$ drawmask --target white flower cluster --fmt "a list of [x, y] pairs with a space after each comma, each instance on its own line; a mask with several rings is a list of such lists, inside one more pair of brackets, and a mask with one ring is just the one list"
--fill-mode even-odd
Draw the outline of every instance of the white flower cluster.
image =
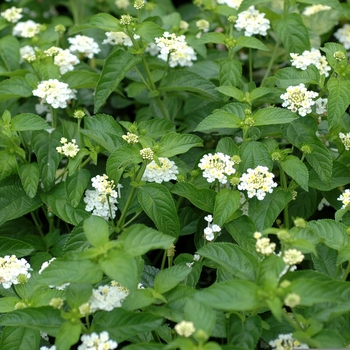
[[1, 18], [2, 17], [9, 22], [14, 23], [18, 22], [23, 16], [21, 14], [23, 10], [22, 8], [17, 8], [13, 6], [12, 7], [0, 13]]
[[26, 56], [27, 57], [34, 57], [34, 61], [36, 57], [35, 55], [35, 51], [33, 47], [29, 45], [26, 45], [20, 48], [20, 53], [21, 59], [20, 63], [22, 63]]
[[345, 190], [337, 199], [337, 200], [342, 202], [342, 207], [340, 208], [344, 209], [350, 202], [350, 189], [345, 189]]
[[[56, 259], [54, 256], [53, 258], [46, 262], [42, 263], [40, 270], [37, 272], [40, 274]], [[54, 288], [58, 290], [65, 290], [68, 286], [71, 283], [65, 283], [59, 286], [49, 285], [50, 288]]]
[[279, 97], [285, 101], [282, 104], [283, 107], [286, 107], [293, 112], [298, 112], [299, 115], [303, 117], [307, 114], [312, 112], [311, 108], [315, 103], [314, 98], [318, 97], [318, 92], [308, 91], [303, 83], [298, 84], [300, 85], [294, 86], [289, 86], [286, 92]]
[[259, 34], [265, 36], [267, 35], [267, 30], [270, 29], [270, 21], [265, 18], [265, 14], [260, 12], [256, 10], [254, 6], [250, 6], [247, 10], [242, 12], [238, 14], [237, 20], [235, 24], [235, 28], [239, 31], [245, 30], [244, 35], [247, 36], [251, 36], [255, 34]]
[[313, 64], [318, 68], [319, 72], [327, 77], [329, 76], [329, 73], [328, 73], [331, 69], [325, 57], [326, 56], [322, 56], [320, 50], [311, 47], [311, 51], [307, 50], [304, 51], [301, 55], [296, 53], [290, 53], [292, 66], [294, 66], [303, 70], [305, 70], [312, 64]]
[[99, 286], [97, 289], [93, 289], [91, 299], [90, 297], [89, 304], [91, 312], [96, 312], [94, 311], [101, 310], [110, 311], [114, 309], [114, 308], [118, 308], [122, 306], [122, 303], [129, 293], [129, 291], [113, 280], [110, 285]]
[[13, 29], [12, 35], [15, 36], [26, 38], [32, 38], [41, 31], [40, 30], [41, 25], [37, 23], [36, 23], [32, 20], [28, 20], [24, 22], [18, 22]]
[[350, 24], [346, 24], [341, 28], [340, 28], [333, 34], [336, 39], [343, 45], [346, 50], [350, 49]]
[[54, 64], [58, 66], [60, 69], [60, 74], [64, 74], [70, 71], [74, 70], [74, 66], [78, 64], [80, 61], [76, 55], [72, 54], [70, 50], [68, 49], [62, 50], [64, 49], [59, 48], [58, 53], [55, 55], [54, 60]]
[[75, 53], [77, 52], [82, 54], [88, 58], [92, 59], [94, 55], [99, 53], [101, 51], [98, 45], [93, 38], [87, 36], [81, 35], [76, 35], [76, 36], [72, 38], [68, 38], [68, 42], [72, 45], [69, 48], [70, 51]]
[[350, 132], [346, 134], [345, 134], [341, 132], [339, 133], [339, 137], [345, 148], [345, 150], [349, 150], [350, 148]]
[[177, 324], [176, 324], [174, 328], [178, 335], [186, 337], [190, 337], [195, 331], [195, 328], [193, 322], [189, 321], [184, 321], [184, 320]]
[[81, 338], [82, 344], [78, 346], [78, 350], [109, 350], [116, 349], [118, 345], [117, 341], [111, 340], [109, 337], [109, 333], [106, 331], [104, 331], [99, 334], [98, 334], [94, 332], [90, 334], [85, 334], [81, 336]]
[[46, 346], [44, 346], [40, 347], [40, 350], [56, 350], [56, 346], [54, 345], [50, 347], [50, 348]]
[[212, 215], [208, 215], [204, 217], [205, 221], [207, 221], [207, 226], [204, 230], [204, 237], [207, 241], [211, 241], [214, 240], [215, 236], [215, 233], [217, 233], [221, 232], [221, 227], [216, 224], [212, 224], [213, 220], [213, 219]]
[[244, 0], [217, 0], [217, 3], [220, 4], [225, 4], [230, 7], [235, 9], [238, 10], [240, 6], [243, 1]]
[[203, 172], [203, 177], [206, 178], [209, 183], [213, 182], [217, 179], [221, 184], [226, 184], [228, 180], [228, 177], [236, 172], [234, 168], [234, 162], [231, 160], [229, 155], [226, 155], [221, 152], [218, 152], [214, 154], [207, 154], [202, 157], [198, 165], [198, 166]]
[[33, 90], [33, 95], [41, 98], [43, 103], [47, 103], [54, 108], [67, 108], [67, 102], [76, 97], [76, 91], [69, 88], [68, 84], [61, 82], [56, 79], [48, 79], [50, 80], [40, 82], [37, 87], [37, 89]]
[[268, 256], [274, 252], [276, 247], [276, 245], [275, 243], [271, 243], [269, 238], [265, 237], [262, 237], [262, 234], [259, 232], [255, 232], [254, 235], [255, 240], [256, 238], [256, 243], [255, 248], [256, 246], [256, 251], [266, 256]]
[[3, 288], [8, 289], [13, 285], [11, 284], [16, 284], [25, 283], [31, 276], [30, 272], [32, 269], [27, 261], [23, 258], [19, 259], [14, 255], [7, 255], [0, 258], [0, 284], [2, 284]]
[[263, 200], [267, 193], [273, 193], [273, 188], [277, 187], [277, 183], [273, 182], [274, 174], [269, 172], [267, 167], [263, 166], [258, 166], [254, 169], [250, 169], [252, 168], [247, 169], [247, 173], [244, 173], [240, 178], [240, 184], [236, 187], [240, 190], [246, 190], [249, 198], [256, 196], [258, 200]]
[[196, 23], [197, 28], [205, 33], [209, 31], [210, 25], [210, 24], [207, 20], [203, 19], [199, 20]]
[[144, 148], [140, 150], [140, 154], [144, 160], [153, 160], [154, 153], [151, 148]]
[[130, 4], [129, 0], [117, 0], [115, 1], [115, 5], [116, 5], [118, 9], [122, 9], [125, 10]]
[[120, 45], [129, 46], [129, 47], [133, 45], [133, 44], [129, 36], [123, 32], [106, 32], [107, 39], [106, 39], [101, 43], [103, 44]]
[[326, 5], [318, 4], [314, 4], [316, 5], [313, 5], [305, 7], [302, 13], [302, 15], [309, 16], [313, 15], [322, 11], [332, 10], [331, 9], [331, 7]]
[[274, 340], [269, 342], [269, 344], [272, 348], [272, 350], [281, 350], [302, 349], [309, 349], [308, 345], [299, 342], [298, 340], [294, 339], [292, 333], [288, 334], [280, 334], [277, 339]]
[[[94, 215], [100, 216], [106, 220], [115, 217], [117, 209], [117, 201], [118, 193], [114, 190], [115, 186], [113, 180], [108, 180], [108, 176], [104, 174], [103, 176], [98, 175], [92, 179], [92, 185], [96, 190], [86, 190], [85, 193], [84, 201], [86, 204], [85, 210], [90, 212]], [[117, 187], [119, 191], [122, 185], [118, 184]]]
[[57, 152], [68, 157], [74, 158], [77, 154], [79, 152], [79, 148], [77, 144], [76, 145], [76, 140], [74, 139], [73, 138], [71, 142], [66, 142], [68, 141], [66, 138], [62, 137], [60, 141], [60, 143], [64, 146], [56, 147]]
[[132, 144], [137, 143], [139, 138], [138, 135], [137, 135], [133, 133], [127, 132], [127, 134], [122, 136], [122, 137], [127, 143]]
[[320, 115], [326, 114], [327, 112], [327, 107], [328, 99], [326, 98], [318, 98], [315, 102], [316, 109], [316, 113]]
[[285, 251], [283, 255], [283, 261], [288, 265], [293, 265], [298, 264], [302, 262], [304, 258], [304, 256], [301, 252], [296, 249], [289, 249]]
[[179, 172], [177, 167], [174, 161], [172, 161], [167, 158], [160, 157], [158, 158], [160, 165], [157, 164], [154, 160], [147, 165], [144, 173], [142, 177], [142, 181], [156, 182], [157, 183], [167, 182], [171, 180], [177, 180], [177, 176], [176, 176]]
[[152, 55], [157, 55], [157, 57], [167, 62], [169, 59], [169, 66], [171, 67], [182, 66], [180, 67], [188, 66], [192, 66], [192, 61], [197, 59], [196, 53], [192, 47], [187, 44], [185, 40], [187, 38], [183, 35], [177, 36], [174, 33], [164, 32], [163, 37], [159, 37], [155, 38], [155, 42], [157, 47], [152, 47], [146, 50], [148, 52]]

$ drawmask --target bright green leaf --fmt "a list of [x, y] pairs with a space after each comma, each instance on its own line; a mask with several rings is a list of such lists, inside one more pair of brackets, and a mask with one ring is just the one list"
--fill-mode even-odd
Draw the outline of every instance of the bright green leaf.
[[83, 228], [87, 238], [91, 245], [97, 247], [102, 246], [108, 242], [110, 233], [109, 231], [109, 227], [106, 221], [106, 220], [101, 217], [93, 215], [83, 221]]
[[34, 198], [37, 192], [38, 187], [39, 183], [39, 169], [38, 164], [33, 162], [34, 163], [24, 163], [20, 164], [18, 170], [22, 185], [25, 191], [30, 198]]
[[177, 265], [160, 271], [156, 276], [154, 282], [154, 288], [156, 292], [162, 294], [174, 288], [186, 278], [191, 271], [191, 269], [186, 265]]

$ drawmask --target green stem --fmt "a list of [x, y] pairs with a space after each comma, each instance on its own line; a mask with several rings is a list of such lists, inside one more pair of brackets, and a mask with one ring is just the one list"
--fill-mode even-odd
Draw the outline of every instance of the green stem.
[[161, 270], [164, 270], [165, 266], [165, 264], [167, 256], [167, 250], [164, 250], [162, 261], [161, 266]]
[[276, 58], [277, 52], [280, 44], [280, 40], [278, 38], [275, 44], [274, 50], [273, 52], [270, 60], [266, 71], [262, 81], [260, 85], [260, 87], [263, 87], [267, 78], [268, 78], [272, 69], [272, 67]]
[[[288, 203], [287, 203], [283, 211], [284, 221], [284, 226], [287, 231], [289, 228], [289, 208]], [[288, 187], [286, 175], [280, 165], [279, 167], [280, 173], [281, 187], [286, 190], [287, 190]]]
[[286, 311], [285, 310], [282, 314], [284, 319], [291, 325], [294, 329], [302, 331], [302, 329], [299, 324], [295, 321], [288, 315]]
[[30, 212], [31, 216], [38, 231], [41, 237], [44, 238], [45, 236], [42, 229], [41, 225], [37, 219], [34, 213], [32, 212]]
[[253, 80], [253, 63], [252, 52], [252, 48], [249, 48], [249, 81], [252, 82]]
[[346, 281], [348, 276], [350, 272], [350, 261], [349, 259], [347, 267], [342, 277], [342, 281]]
[[81, 169], [82, 168], [91, 161], [91, 160], [92, 159], [90, 155], [79, 167]]
[[57, 127], [57, 110], [52, 107], [50, 107], [52, 118], [52, 128], [56, 129]]

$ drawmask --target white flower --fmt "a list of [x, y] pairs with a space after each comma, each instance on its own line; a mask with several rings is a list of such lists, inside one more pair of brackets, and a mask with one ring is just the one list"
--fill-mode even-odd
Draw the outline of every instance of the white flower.
[[310, 16], [319, 12], [324, 11], [331, 10], [331, 7], [326, 5], [318, 4], [314, 4], [316, 5], [313, 5], [305, 7], [301, 15]]
[[[54, 256], [53, 258], [46, 262], [42, 263], [40, 270], [37, 272], [40, 274], [56, 259]], [[58, 290], [65, 290], [68, 286], [71, 283], [65, 283], [59, 286], [49, 285], [50, 288], [54, 288]]]
[[67, 108], [67, 102], [76, 97], [75, 93], [76, 91], [69, 88], [68, 84], [61, 82], [56, 79], [48, 79], [50, 80], [40, 82], [38, 85], [36, 90], [33, 90], [33, 95], [41, 98], [43, 103], [47, 103], [54, 108]]
[[235, 9], [238, 10], [240, 6], [243, 1], [244, 0], [217, 0], [217, 3], [220, 4], [225, 4], [230, 7]]
[[110, 285], [99, 286], [97, 289], [93, 289], [92, 294], [89, 300], [89, 304], [91, 312], [96, 312], [94, 311], [101, 310], [110, 311], [114, 309], [114, 308], [118, 308], [122, 306], [122, 303], [129, 293], [129, 291], [114, 281], [112, 281]]
[[298, 340], [294, 339], [292, 333], [288, 334], [280, 334], [277, 339], [274, 340], [269, 342], [269, 344], [272, 348], [272, 350], [282, 350], [303, 349], [309, 349], [308, 345], [300, 343]]
[[344, 209], [350, 202], [350, 189], [345, 189], [345, 190], [337, 199], [337, 200], [342, 202], [342, 207], [340, 208]]
[[298, 264], [302, 262], [304, 258], [304, 255], [299, 251], [295, 249], [289, 249], [285, 251], [283, 255], [283, 261], [288, 265], [293, 265]]
[[220, 152], [213, 154], [207, 154], [202, 157], [198, 166], [203, 172], [203, 177], [206, 178], [209, 183], [213, 182], [217, 179], [221, 184], [226, 184], [228, 180], [228, 177], [236, 172], [234, 168], [234, 162], [229, 158], [231, 157]]
[[54, 345], [50, 347], [51, 348], [44, 346], [40, 347], [40, 349], [38, 350], [56, 350], [56, 346]]
[[213, 219], [211, 215], [209, 215], [204, 217], [204, 218], [207, 222], [207, 226], [204, 230], [204, 237], [207, 241], [211, 241], [214, 240], [215, 236], [216, 236], [215, 233], [220, 233], [221, 231], [221, 227], [216, 224], [212, 224]]
[[140, 154], [144, 160], [153, 160], [154, 153], [151, 148], [144, 148], [140, 150]]
[[199, 261], [200, 259], [200, 255], [198, 254], [194, 254], [193, 259], [195, 261]]
[[0, 13], [0, 14], [3, 18], [9, 22], [14, 23], [18, 22], [23, 16], [21, 14], [23, 10], [22, 8], [17, 8], [13, 6], [10, 8], [5, 10], [5, 11]]
[[115, 1], [115, 5], [116, 5], [118, 9], [122, 9], [125, 10], [130, 4], [129, 0], [117, 0]]
[[247, 169], [247, 173], [244, 173], [240, 178], [240, 184], [236, 187], [240, 190], [246, 190], [249, 198], [256, 196], [258, 200], [263, 200], [267, 193], [273, 193], [273, 188], [277, 187], [277, 183], [273, 182], [274, 174], [269, 172], [267, 167], [263, 166], [258, 166], [254, 169], [250, 169], [252, 168]]
[[321, 55], [321, 54], [320, 50], [313, 48], [310, 50], [312, 51], [306, 50], [300, 55], [296, 53], [289, 53], [292, 58], [291, 63], [292, 61], [292, 66], [294, 66], [303, 70], [305, 70], [312, 64], [313, 64], [317, 67], [321, 74], [325, 75], [327, 78], [330, 74], [328, 73], [331, 69], [325, 57]]
[[107, 39], [105, 39], [102, 43], [102, 44], [121, 45], [128, 46], [132, 46], [133, 44], [129, 36], [123, 32], [106, 32]]
[[179, 172], [177, 167], [174, 161], [172, 161], [167, 158], [159, 157], [159, 166], [154, 160], [147, 165], [144, 173], [142, 177], [142, 181], [156, 182], [157, 183], [167, 182], [171, 180], [177, 180], [177, 176], [176, 176]]
[[316, 109], [316, 113], [320, 115], [326, 114], [327, 112], [327, 107], [328, 99], [326, 98], [319, 98], [315, 101]]
[[74, 70], [74, 66], [78, 64], [80, 61], [77, 56], [73, 55], [70, 51], [71, 50], [67, 49], [63, 50], [64, 49], [59, 48], [58, 52], [55, 55], [54, 60], [54, 64], [58, 66], [60, 69], [60, 74], [64, 74], [70, 71]]
[[345, 148], [345, 150], [349, 150], [350, 148], [350, 132], [346, 134], [345, 134], [341, 132], [339, 133], [339, 137]]
[[0, 258], [0, 284], [2, 284], [3, 288], [8, 289], [13, 285], [11, 284], [16, 284], [25, 283], [31, 276], [30, 272], [32, 269], [27, 261], [23, 258], [19, 259], [14, 255], [7, 255]]
[[85, 334], [81, 336], [81, 338], [82, 344], [78, 346], [78, 350], [112, 350], [117, 348], [118, 344], [116, 341], [109, 339], [109, 333], [106, 331], [104, 331], [99, 334], [98, 334], [94, 332], [90, 334]]
[[176, 324], [174, 328], [178, 335], [186, 337], [190, 337], [195, 331], [195, 328], [193, 322], [187, 321], [181, 321], [180, 323]]
[[289, 307], [295, 307], [300, 304], [301, 300], [301, 299], [299, 295], [295, 293], [288, 293], [284, 300], [284, 304]]
[[265, 14], [260, 12], [256, 10], [254, 6], [250, 6], [247, 11], [244, 11], [238, 14], [237, 20], [235, 24], [235, 28], [239, 31], [245, 30], [244, 35], [247, 36], [251, 36], [255, 34], [259, 34], [265, 36], [267, 35], [267, 30], [270, 29], [270, 21], [265, 18]]
[[101, 51], [98, 45], [93, 38], [87, 36], [81, 35], [76, 35], [76, 36], [72, 38], [68, 38], [68, 42], [72, 45], [69, 48], [69, 50], [75, 53], [76, 52], [80, 53], [89, 58], [93, 58], [94, 54], [98, 54]]
[[29, 56], [34, 57], [32, 56], [36, 57], [35, 54], [36, 54], [34, 49], [33, 47], [29, 45], [26, 45], [22, 47], [21, 46], [20, 51], [21, 60], [20, 62], [21, 64], [24, 60], [24, 56], [31, 57]]
[[350, 24], [346, 24], [341, 28], [339, 29], [333, 34], [336, 39], [343, 45], [346, 50], [350, 49]]
[[210, 24], [207, 20], [201, 19], [202, 20], [198, 20], [196, 23], [197, 28], [205, 33], [209, 31]]
[[268, 256], [273, 253], [276, 247], [276, 245], [275, 243], [271, 243], [269, 238], [265, 237], [262, 237], [262, 234], [259, 232], [255, 232], [254, 235], [255, 240], [256, 238], [256, 243], [255, 248], [256, 246], [256, 251], [266, 256]]
[[138, 135], [137, 135], [133, 133], [127, 132], [127, 134], [126, 135], [122, 135], [122, 137], [127, 143], [132, 144], [137, 143], [138, 141], [138, 137], [139, 139]]
[[320, 211], [322, 210], [324, 206], [330, 206], [330, 203], [324, 198], [322, 198], [321, 201], [318, 206], [318, 210]]
[[12, 35], [20, 37], [28, 38], [32, 38], [33, 37], [40, 32], [40, 24], [36, 23], [31, 20], [29, 20], [25, 22], [18, 22], [13, 29]]
[[283, 107], [286, 107], [293, 112], [298, 112], [299, 115], [304, 117], [307, 114], [312, 112], [311, 106], [315, 105], [315, 101], [311, 99], [318, 97], [318, 93], [312, 91], [308, 91], [303, 83], [302, 83], [297, 86], [290, 86], [287, 88], [287, 92], [281, 95], [280, 98], [284, 100], [282, 104]]
[[67, 139], [63, 138], [61, 138], [60, 143], [64, 145], [60, 147], [56, 147], [57, 152], [68, 157], [74, 158], [77, 154], [79, 152], [79, 148], [77, 144], [76, 146], [76, 140], [74, 139], [73, 138], [71, 142], [67, 142]]
[[186, 39], [184, 35], [177, 36], [168, 32], [164, 32], [163, 37], [154, 38], [159, 51], [158, 57], [164, 61], [169, 61], [169, 67], [184, 66], [192, 66], [192, 61], [197, 59], [196, 54], [193, 48], [188, 45], [185, 40]]

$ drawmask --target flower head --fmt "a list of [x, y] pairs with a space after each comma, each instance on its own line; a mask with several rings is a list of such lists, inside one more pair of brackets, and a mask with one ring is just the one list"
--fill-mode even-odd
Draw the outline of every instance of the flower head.
[[142, 9], [145, 5], [146, 1], [144, 0], [135, 0], [134, 3], [134, 8], [138, 10]]
[[314, 4], [316, 5], [313, 5], [305, 7], [302, 13], [302, 15], [306, 16], [310, 16], [320, 12], [323, 11], [331, 10], [331, 7], [326, 5], [318, 4]]
[[328, 99], [326, 98], [319, 98], [315, 101], [316, 109], [316, 113], [319, 115], [327, 114], [327, 109]]
[[234, 168], [234, 163], [229, 156], [224, 154], [220, 152], [213, 154], [207, 154], [202, 157], [198, 165], [198, 166], [203, 172], [203, 177], [206, 178], [209, 183], [213, 182], [217, 179], [221, 184], [226, 184], [228, 180], [228, 177], [236, 172]]
[[116, 5], [118, 9], [122, 9], [125, 10], [130, 4], [129, 0], [117, 0], [115, 1], [115, 5]]
[[14, 284], [25, 283], [31, 276], [30, 272], [32, 269], [27, 261], [23, 258], [19, 259], [14, 255], [7, 255], [0, 258], [0, 284], [2, 284], [3, 288], [8, 289]]
[[230, 7], [235, 9], [238, 10], [240, 6], [243, 1], [244, 0], [217, 0], [217, 3], [220, 4], [225, 4]]
[[2, 17], [9, 22], [14, 23], [18, 22], [23, 16], [21, 14], [23, 10], [22, 8], [17, 8], [13, 6], [12, 7], [0, 13], [1, 18]]
[[153, 157], [154, 153], [151, 148], [144, 148], [140, 150], [140, 154], [144, 160], [153, 160]]
[[346, 50], [350, 49], [350, 24], [346, 24], [341, 28], [340, 28], [333, 34], [336, 39], [343, 45]]
[[179, 172], [177, 167], [174, 161], [172, 161], [167, 158], [159, 157], [159, 164], [154, 160], [147, 165], [144, 173], [142, 179], [144, 181], [154, 182], [158, 183], [167, 182], [171, 180], [176, 180], [178, 176], [176, 176]]
[[350, 202], [350, 189], [345, 189], [345, 190], [337, 199], [337, 200], [342, 202], [342, 209], [344, 209]]
[[262, 234], [259, 232], [255, 232], [254, 235], [255, 240], [256, 238], [256, 243], [255, 248], [256, 246], [256, 251], [266, 256], [268, 256], [273, 253], [276, 247], [276, 245], [275, 243], [271, 243], [269, 238], [265, 237], [262, 237]]
[[301, 299], [299, 295], [295, 293], [288, 293], [284, 300], [284, 304], [289, 307], [295, 307], [300, 304], [301, 300]]
[[254, 6], [250, 6], [247, 10], [242, 12], [238, 14], [238, 17], [235, 26], [235, 28], [239, 31], [245, 30], [244, 35], [247, 36], [251, 36], [255, 34], [259, 34], [265, 36], [267, 35], [267, 30], [270, 29], [270, 21], [265, 18], [265, 14], [260, 12], [256, 10]]
[[37, 23], [36, 23], [32, 20], [28, 20], [24, 22], [18, 22], [13, 29], [12, 35], [25, 38], [32, 38], [40, 32], [41, 25]]
[[292, 333], [288, 334], [280, 334], [277, 339], [274, 340], [269, 342], [269, 344], [272, 348], [272, 350], [283, 350], [304, 349], [309, 349], [308, 345], [300, 343], [298, 340], [294, 339]]
[[99, 334], [98, 334], [94, 332], [90, 334], [85, 334], [81, 336], [81, 338], [82, 344], [78, 346], [78, 350], [112, 350], [117, 348], [118, 344], [116, 341], [112, 340], [109, 337], [109, 333], [106, 331], [104, 331]]
[[207, 241], [211, 241], [214, 240], [215, 236], [216, 233], [220, 233], [221, 232], [221, 228], [217, 224], [213, 224], [213, 219], [212, 215], [208, 215], [204, 217], [205, 221], [207, 221], [207, 226], [204, 230], [204, 237]]
[[127, 143], [131, 144], [138, 143], [138, 139], [139, 139], [138, 135], [135, 134], [130, 132], [127, 132], [127, 134], [122, 136], [122, 137]]
[[69, 38], [68, 37], [68, 42], [71, 44], [69, 48], [70, 51], [74, 53], [80, 53], [87, 57], [91, 59], [94, 55], [99, 53], [101, 51], [98, 45], [93, 38], [87, 36], [81, 35], [76, 35], [75, 37]]
[[267, 167], [263, 166], [258, 166], [254, 169], [250, 169], [252, 168], [247, 169], [247, 173], [245, 173], [241, 176], [239, 185], [236, 187], [240, 190], [246, 190], [249, 198], [256, 196], [258, 200], [263, 200], [267, 193], [272, 193], [273, 188], [277, 187], [277, 183], [273, 182], [274, 174], [269, 172]]
[[121, 45], [127, 46], [129, 47], [133, 45], [133, 44], [129, 36], [123, 32], [106, 32], [107, 39], [105, 39], [102, 43], [102, 44]]
[[186, 337], [190, 337], [195, 331], [195, 328], [193, 322], [187, 321], [181, 321], [180, 323], [176, 324], [174, 328], [178, 335]]
[[350, 132], [346, 134], [345, 134], [341, 132], [339, 133], [339, 137], [345, 148], [345, 150], [349, 150], [350, 148]]
[[74, 139], [73, 138], [71, 142], [67, 142], [67, 139], [63, 138], [61, 138], [60, 143], [64, 146], [56, 147], [57, 152], [68, 157], [74, 158], [77, 154], [79, 152], [79, 148], [77, 144], [76, 145], [76, 140]]
[[293, 265], [298, 264], [302, 262], [304, 258], [304, 256], [301, 252], [296, 249], [289, 249], [285, 251], [283, 255], [283, 261], [288, 265]]
[[64, 49], [59, 48], [58, 52], [54, 55], [54, 64], [58, 66], [60, 69], [60, 74], [64, 74], [70, 71], [74, 70], [74, 66], [78, 64], [80, 61], [77, 56], [73, 55], [70, 51], [71, 50], [67, 49], [63, 50]]
[[318, 97], [318, 93], [312, 91], [308, 91], [303, 83], [301, 83], [297, 86], [290, 86], [287, 88], [287, 92], [281, 95], [280, 98], [284, 100], [282, 104], [283, 107], [286, 107], [293, 112], [298, 112], [299, 115], [303, 117], [307, 114], [312, 112], [311, 106], [315, 104], [314, 98]]

